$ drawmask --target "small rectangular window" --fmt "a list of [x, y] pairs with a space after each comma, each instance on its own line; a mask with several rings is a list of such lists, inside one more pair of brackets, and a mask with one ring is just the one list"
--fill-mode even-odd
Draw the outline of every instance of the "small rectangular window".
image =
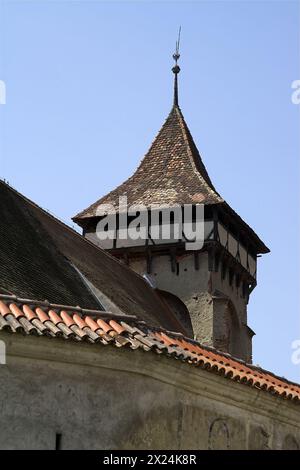
[[56, 433], [55, 444], [55, 450], [61, 450], [61, 446], [62, 434], [60, 433]]

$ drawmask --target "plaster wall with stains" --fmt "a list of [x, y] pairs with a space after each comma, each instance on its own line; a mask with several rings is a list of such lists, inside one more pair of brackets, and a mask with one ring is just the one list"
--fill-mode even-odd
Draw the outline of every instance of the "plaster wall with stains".
[[[221, 270], [214, 272], [210, 270], [208, 252], [200, 252], [199, 257], [199, 264], [196, 270], [194, 254], [187, 254], [176, 259], [176, 269], [172, 271], [170, 256], [153, 256], [150, 275], [158, 289], [169, 292], [180, 299], [188, 309], [191, 322], [191, 329], [187, 332], [189, 336], [193, 337], [203, 344], [215, 347], [223, 351], [232, 353], [233, 355], [250, 363], [252, 359], [252, 334], [247, 325], [247, 304], [248, 300], [243, 294], [241, 284], [238, 288], [234, 282], [230, 283], [228, 272], [223, 279]], [[147, 272], [146, 260], [142, 258], [129, 258], [129, 266], [141, 275]]]
[[120, 349], [110, 346], [100, 347], [86, 344], [75, 344], [47, 338], [24, 338], [20, 335], [12, 335], [2, 333], [1, 337], [7, 344], [7, 365], [0, 365], [0, 391], [1, 395], [0, 416], [0, 449], [55, 449], [58, 444], [61, 449], [267, 449], [300, 448], [300, 406], [293, 403], [273, 396], [269, 393], [236, 383], [212, 373], [172, 359], [146, 352]]

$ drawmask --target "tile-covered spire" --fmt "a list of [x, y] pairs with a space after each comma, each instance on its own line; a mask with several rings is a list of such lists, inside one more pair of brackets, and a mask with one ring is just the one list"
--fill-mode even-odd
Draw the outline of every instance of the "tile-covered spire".
[[96, 216], [97, 209], [100, 204], [111, 204], [117, 209], [120, 196], [127, 196], [129, 205], [145, 204], [148, 208], [152, 204], [177, 204], [181, 205], [202, 203], [207, 204], [217, 204], [224, 201], [215, 189], [211, 181], [179, 107], [173, 106], [169, 115], [134, 174], [122, 184], [72, 219], [78, 223], [82, 219]]
[[126, 181], [110, 192], [76, 215], [72, 220], [83, 228], [90, 219], [96, 218], [99, 205], [107, 204], [112, 206], [117, 212], [119, 208], [119, 198], [126, 195], [128, 206], [143, 205], [150, 209], [152, 205], [195, 205], [199, 204], [212, 205], [217, 205], [234, 219], [243, 232], [247, 233], [259, 253], [265, 253], [269, 250], [250, 227], [238, 216], [217, 191], [211, 180], [179, 106], [178, 93], [178, 74], [180, 70], [178, 62], [180, 56], [179, 50], [180, 30], [174, 55], [175, 64], [172, 69], [174, 76], [174, 99], [172, 108], [167, 118], [135, 172]]

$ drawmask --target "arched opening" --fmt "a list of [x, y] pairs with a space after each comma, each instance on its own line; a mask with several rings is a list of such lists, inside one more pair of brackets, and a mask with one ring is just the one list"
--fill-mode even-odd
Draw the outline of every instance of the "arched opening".
[[183, 326], [186, 332], [189, 337], [193, 338], [193, 330], [190, 315], [188, 310], [186, 306], [183, 301], [173, 294], [169, 292], [162, 290], [158, 290], [158, 292], [161, 297], [168, 305], [170, 309], [171, 309], [178, 320]]
[[217, 418], [211, 424], [209, 428], [208, 450], [225, 450], [229, 449], [230, 445], [230, 439], [229, 432], [227, 424], [224, 420]]
[[231, 301], [222, 294], [219, 294], [218, 298], [215, 298], [214, 309], [214, 346], [222, 351], [227, 352], [236, 357], [243, 358], [243, 348], [244, 350], [242, 335], [242, 326], [235, 307]]
[[232, 356], [236, 357], [240, 357], [243, 353], [242, 348], [241, 327], [237, 312], [234, 306], [230, 300], [227, 306], [227, 310], [226, 314], [227, 314], [226, 322], [228, 329], [228, 351]]

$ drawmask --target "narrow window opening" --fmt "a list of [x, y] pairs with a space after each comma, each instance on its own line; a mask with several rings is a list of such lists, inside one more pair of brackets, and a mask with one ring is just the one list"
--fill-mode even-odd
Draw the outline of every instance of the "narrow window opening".
[[224, 280], [226, 276], [226, 266], [225, 262], [222, 263], [221, 272], [221, 279]]
[[55, 450], [61, 450], [61, 446], [62, 434], [60, 433], [56, 433], [55, 444]]

